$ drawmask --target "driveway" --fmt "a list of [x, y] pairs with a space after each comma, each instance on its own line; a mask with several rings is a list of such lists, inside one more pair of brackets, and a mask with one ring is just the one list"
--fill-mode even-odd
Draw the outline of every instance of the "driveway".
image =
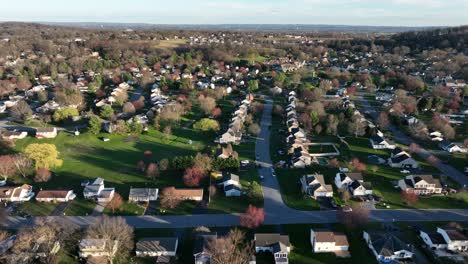
[[91, 213], [91, 216], [98, 216], [102, 215], [104, 210], [107, 205], [107, 203], [97, 203], [95, 207]]
[[52, 211], [50, 215], [53, 216], [58, 216], [63, 215], [63, 214], [65, 210], [68, 206], [71, 203], [69, 202], [61, 202], [63, 203], [59, 203], [56, 208]]
[[156, 212], [158, 208], [157, 206], [158, 202], [156, 201], [150, 201], [148, 204], [148, 205], [145, 211], [144, 215], [154, 215]]

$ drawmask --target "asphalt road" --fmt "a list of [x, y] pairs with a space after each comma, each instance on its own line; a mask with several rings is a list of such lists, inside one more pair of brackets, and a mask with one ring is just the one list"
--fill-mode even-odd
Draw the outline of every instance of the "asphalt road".
[[[270, 155], [270, 133], [275, 133], [275, 131], [270, 131], [271, 121], [272, 102], [267, 98], [261, 123], [261, 132], [257, 140], [255, 149], [257, 158], [261, 165], [258, 172], [266, 178], [262, 182], [262, 186], [264, 197], [265, 219], [265, 224], [269, 225], [286, 224], [317, 223], [333, 223], [337, 222], [336, 211], [332, 210], [320, 211], [300, 211], [289, 208], [284, 203], [281, 197], [279, 186], [277, 179], [272, 176], [272, 167]], [[222, 227], [239, 225], [239, 214], [199, 214], [197, 215], [187, 215], [179, 216], [175, 215], [159, 216], [124, 216], [128, 224], [136, 228], [182, 228], [202, 226], [213, 227]], [[377, 210], [372, 210], [370, 214], [370, 221], [377, 222], [385, 222], [402, 221], [409, 222], [432, 221], [468, 221], [468, 209], [432, 209], [428, 210], [408, 209], [381, 209]], [[86, 226], [96, 221], [97, 217], [91, 216], [49, 216], [55, 218], [65, 219], [80, 226]], [[29, 225], [33, 223], [34, 218], [9, 217], [3, 224], [4, 227], [13, 229], [23, 225]], [[274, 140], [284, 140], [280, 138]]]

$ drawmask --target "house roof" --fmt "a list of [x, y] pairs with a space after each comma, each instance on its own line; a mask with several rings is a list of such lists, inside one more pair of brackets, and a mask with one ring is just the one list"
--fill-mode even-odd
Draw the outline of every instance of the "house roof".
[[403, 161], [408, 159], [411, 158], [408, 154], [405, 153], [397, 156], [392, 157], [391, 159], [392, 163], [393, 163], [397, 164], [402, 162]]
[[344, 181], [346, 178], [347, 177], [351, 179], [352, 180], [362, 181], [363, 179], [362, 173], [339, 173], [340, 179], [342, 181]]
[[239, 182], [239, 176], [235, 174], [228, 172], [223, 172], [222, 175], [223, 175], [222, 179], [222, 183], [223, 182], [230, 180], [237, 182]]
[[448, 236], [452, 241], [468, 241], [468, 237], [460, 231], [454, 228], [444, 228], [444, 229]]
[[433, 244], [444, 244], [446, 243], [444, 238], [440, 233], [436, 232], [432, 232], [428, 233], [429, 238], [430, 238]]
[[42, 190], [37, 194], [36, 199], [45, 198], [66, 198], [70, 190]]
[[232, 190], [236, 190], [240, 191], [241, 190], [237, 185], [231, 184], [226, 186], [225, 186], [224, 190], [225, 192], [228, 191]]
[[36, 133], [48, 133], [55, 132], [56, 130], [56, 128], [54, 127], [38, 127], [40, 128], [36, 128]]
[[255, 246], [260, 247], [268, 247], [280, 242], [286, 246], [289, 246], [290, 244], [288, 235], [281, 235], [278, 233], [256, 233], [255, 236]]
[[156, 188], [131, 188], [129, 193], [129, 197], [142, 197], [157, 196], [158, 194], [158, 189]]
[[178, 238], [176, 237], [149, 237], [151, 238], [146, 238], [139, 240], [136, 244], [136, 251], [153, 252], [157, 252], [176, 251]]
[[176, 196], [191, 197], [202, 197], [203, 195], [203, 189], [175, 189], [175, 194]]
[[385, 256], [390, 256], [394, 255], [394, 253], [401, 250], [405, 250], [410, 251], [409, 247], [402, 241], [392, 233], [379, 233], [375, 232], [377, 233], [369, 233], [372, 243], [373, 246], [378, 255]]
[[349, 246], [349, 244], [346, 236], [344, 233], [331, 231], [327, 230], [318, 230], [314, 231], [315, 238], [317, 242], [335, 242], [336, 247], [337, 246]]

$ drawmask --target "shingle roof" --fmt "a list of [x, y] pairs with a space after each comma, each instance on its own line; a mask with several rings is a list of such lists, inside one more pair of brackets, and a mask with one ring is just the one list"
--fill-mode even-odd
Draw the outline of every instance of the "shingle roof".
[[151, 238], [146, 238], [139, 240], [136, 244], [136, 250], [138, 251], [153, 252], [157, 252], [176, 251], [177, 247], [177, 237], [149, 237]]

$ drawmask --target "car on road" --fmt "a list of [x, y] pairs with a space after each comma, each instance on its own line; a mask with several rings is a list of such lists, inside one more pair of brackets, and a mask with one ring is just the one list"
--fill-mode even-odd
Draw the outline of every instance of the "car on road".
[[265, 176], [261, 175], [259, 176], [262, 181], [264, 178], [264, 177]]
[[405, 174], [409, 174], [411, 172], [408, 170], [401, 170], [400, 172]]
[[274, 169], [272, 167], [271, 169], [271, 173], [273, 177], [276, 177], [276, 173]]

